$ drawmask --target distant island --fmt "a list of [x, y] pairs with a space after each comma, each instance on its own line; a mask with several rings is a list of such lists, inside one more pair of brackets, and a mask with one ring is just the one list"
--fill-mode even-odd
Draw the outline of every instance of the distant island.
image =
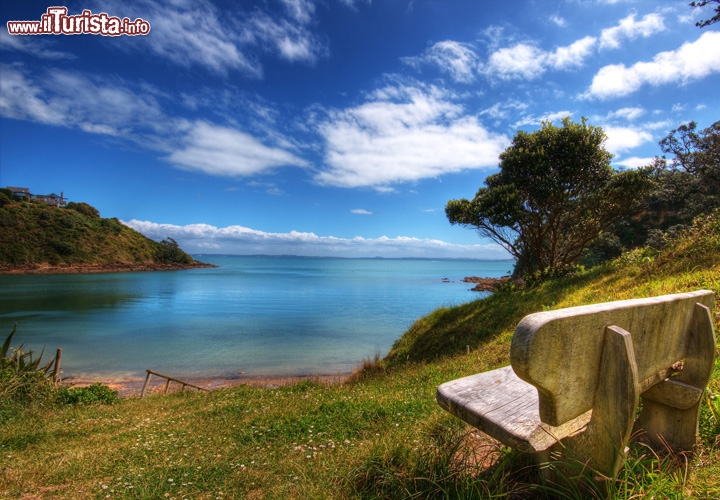
[[97, 209], [84, 202], [67, 202], [27, 196], [19, 196], [16, 190], [0, 189], [0, 274], [42, 274], [91, 273], [172, 270], [215, 266], [197, 261], [179, 247], [176, 241], [171, 238], [157, 242], [124, 225], [116, 218], [101, 218]]

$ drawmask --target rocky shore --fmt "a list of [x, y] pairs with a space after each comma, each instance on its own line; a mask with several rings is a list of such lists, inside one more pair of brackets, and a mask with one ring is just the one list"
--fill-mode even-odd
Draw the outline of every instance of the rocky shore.
[[164, 271], [179, 270], [199, 268], [213, 268], [217, 266], [196, 261], [188, 264], [170, 263], [126, 263], [104, 264], [73, 264], [51, 265], [47, 263], [16, 266], [0, 265], [0, 274], [12, 275], [23, 274], [80, 274], [103, 273], [133, 272], [142, 271]]
[[491, 278], [487, 277], [483, 278], [479, 277], [467, 277], [462, 280], [463, 282], [474, 283], [476, 284], [474, 288], [470, 289], [473, 291], [484, 291], [493, 292], [498, 286], [508, 282], [509, 278], [507, 276], [499, 278]]

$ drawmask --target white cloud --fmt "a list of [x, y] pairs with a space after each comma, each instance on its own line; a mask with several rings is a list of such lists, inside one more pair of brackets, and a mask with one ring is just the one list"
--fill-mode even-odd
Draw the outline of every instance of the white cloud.
[[597, 39], [593, 37], [587, 36], [567, 46], [558, 48], [548, 56], [548, 61], [551, 66], [556, 69], [568, 69], [581, 66], [585, 60], [592, 52], [596, 44]]
[[524, 125], [541, 125], [545, 121], [554, 122], [558, 122], [567, 116], [572, 117], [573, 113], [569, 111], [565, 110], [564, 111], [554, 112], [547, 112], [539, 116], [529, 115], [522, 117], [519, 121], [512, 125], [514, 128], [518, 128]]
[[365, 209], [354, 209], [350, 211], [352, 212], [351, 213], [359, 215], [373, 215], [373, 212]]
[[47, 39], [47, 37], [10, 35], [8, 30], [0, 29], [0, 49], [5, 50], [11, 50], [28, 53], [43, 59], [74, 59], [75, 55], [66, 52], [56, 51], [49, 48], [52, 44]]
[[615, 111], [609, 112], [607, 116], [607, 120], [623, 119], [621, 120], [633, 121], [645, 114], [645, 109], [638, 107], [626, 107]]
[[306, 0], [282, 0], [285, 7], [284, 12], [278, 11], [271, 16], [259, 8], [248, 14], [229, 15], [221, 13], [215, 5], [206, 0], [167, 0], [163, 2], [143, 0], [131, 3], [119, 3], [98, 0], [96, 10], [102, 10], [120, 16], [135, 18], [140, 17], [151, 20], [151, 36], [139, 37], [131, 43], [124, 40], [118, 45], [126, 50], [145, 50], [175, 64], [186, 67], [201, 66], [219, 74], [226, 74], [233, 69], [250, 78], [259, 79], [263, 77], [263, 67], [259, 58], [260, 52], [273, 53], [286, 60], [293, 62], [313, 63], [327, 54], [326, 43], [309, 31], [305, 26], [310, 23], [315, 12], [315, 4]]
[[587, 36], [574, 42], [568, 46], [558, 47], [552, 52], [545, 51], [533, 45], [526, 43], [519, 43], [513, 46], [499, 49], [491, 54], [482, 71], [489, 76], [494, 76], [504, 80], [520, 79], [531, 80], [538, 78], [550, 68], [557, 70], [568, 70], [582, 66], [585, 60], [593, 51], [597, 41], [594, 37]]
[[0, 74], [0, 114], [7, 117], [72, 128], [77, 127], [88, 132], [127, 137], [140, 133], [156, 133], [163, 128], [174, 128], [173, 121], [164, 115], [150, 88], [133, 89], [117, 81], [109, 81], [104, 78], [90, 78], [79, 73], [63, 71], [52, 71], [34, 79], [27, 75], [22, 66], [3, 65]]
[[605, 126], [604, 130], [608, 138], [605, 144], [606, 149], [613, 154], [617, 154], [634, 148], [653, 140], [653, 136], [649, 133], [645, 131], [632, 128], [609, 126]]
[[565, 19], [557, 15], [553, 15], [550, 17], [550, 21], [557, 25], [559, 27], [563, 27], [567, 26], [567, 23]]
[[126, 49], [147, 51], [175, 64], [186, 67], [201, 66], [223, 75], [229, 70], [237, 70], [249, 77], [262, 78], [262, 67], [255, 57], [244, 53], [241, 39], [227, 17], [222, 16], [214, 5], [206, 0], [178, 0], [163, 2], [144, 0], [133, 3], [118, 3], [101, 0], [97, 8], [115, 15], [133, 18], [140, 17], [151, 20], [151, 36], [142, 37], [129, 43], [124, 40], [118, 46]]
[[305, 24], [310, 22], [315, 10], [315, 4], [309, 0], [282, 0], [282, 1], [291, 17], [301, 23]]
[[217, 125], [202, 121], [198, 121], [193, 124], [183, 140], [184, 148], [175, 150], [168, 156], [167, 160], [182, 169], [201, 172], [216, 176], [248, 176], [268, 171], [281, 166], [307, 166], [306, 162], [286, 150], [267, 146], [254, 137], [239, 130]]
[[[281, 166], [307, 166], [307, 162], [288, 151], [288, 146], [278, 133], [266, 134], [274, 138], [274, 146], [264, 144], [260, 139], [240, 130], [203, 121], [191, 122], [165, 115], [150, 86], [133, 88], [123, 82], [98, 77], [91, 78], [78, 73], [55, 70], [33, 80], [25, 74], [22, 66], [3, 65], [0, 71], [0, 114], [7, 117], [69, 128], [78, 128], [86, 132], [127, 138], [147, 148], [168, 152], [167, 160], [179, 168], [219, 176], [247, 176], [268, 171]], [[281, 190], [274, 187], [267, 190], [272, 194], [282, 194]]]
[[595, 76], [589, 89], [580, 97], [605, 99], [627, 95], [637, 91], [645, 84], [655, 86], [666, 84], [684, 84], [692, 80], [699, 79], [720, 71], [720, 32], [709, 31], [702, 34], [698, 40], [684, 44], [677, 50], [658, 53], [651, 62], [639, 62], [629, 67], [622, 64], [611, 65], [601, 68]]
[[677, 113], [685, 111], [686, 107], [686, 104], [676, 103], [672, 105], [671, 110], [673, 112]]
[[600, 38], [600, 48], [605, 49], [609, 48], [614, 49], [619, 48], [624, 39], [632, 40], [638, 37], [648, 37], [658, 32], [665, 30], [663, 17], [658, 14], [649, 14], [645, 16], [639, 21], [635, 21], [635, 14], [632, 14], [621, 20], [618, 26], [602, 30]]
[[438, 67], [442, 71], [450, 74], [453, 79], [458, 82], [468, 83], [474, 80], [476, 71], [478, 67], [478, 57], [469, 45], [449, 40], [440, 42], [436, 43], [425, 51], [421, 56], [404, 58], [402, 60], [406, 63], [416, 68], [423, 64], [431, 64]]
[[545, 72], [545, 65], [547, 53], [536, 47], [525, 43], [519, 43], [512, 47], [500, 49], [491, 54], [486, 65], [484, 70], [487, 74], [499, 77], [504, 80], [517, 79], [522, 79], [531, 80], [537, 78]]
[[320, 123], [318, 129], [326, 142], [326, 168], [314, 177], [318, 183], [346, 187], [386, 187], [391, 184], [435, 177], [464, 170], [493, 167], [497, 165], [499, 155], [510, 141], [505, 136], [492, 134], [482, 126], [474, 116], [464, 116], [462, 107], [450, 101], [451, 96], [434, 87], [394, 86], [377, 90], [365, 104], [349, 109], [330, 111], [326, 120]]
[[631, 157], [620, 160], [614, 160], [613, 163], [621, 166], [626, 168], [633, 169], [650, 165], [653, 163], [654, 159], [649, 157], [644, 158], [638, 157]]
[[262, 12], [256, 12], [245, 27], [244, 36], [247, 41], [257, 45], [266, 50], [275, 51], [282, 58], [292, 62], [303, 62], [313, 64], [320, 58], [328, 54], [327, 46], [302, 25], [298, 25], [284, 19], [278, 20]]
[[499, 102], [495, 103], [494, 105], [480, 112], [480, 116], [486, 115], [494, 119], [507, 119], [511, 113], [518, 111], [524, 111], [529, 107], [528, 103], [518, 100], [511, 100], [503, 103]]
[[319, 236], [311, 232], [270, 233], [235, 225], [221, 228], [206, 224], [193, 224], [181, 226], [132, 219], [123, 223], [149, 237], [158, 240], [170, 237], [176, 240], [182, 248], [190, 253], [210, 253], [251, 255], [255, 254], [350, 257], [400, 257], [509, 259], [508, 254], [497, 244], [477, 244], [469, 245], [453, 244], [435, 239], [407, 237], [406, 236], [370, 238], [359, 237], [349, 238], [340, 238], [332, 236]]

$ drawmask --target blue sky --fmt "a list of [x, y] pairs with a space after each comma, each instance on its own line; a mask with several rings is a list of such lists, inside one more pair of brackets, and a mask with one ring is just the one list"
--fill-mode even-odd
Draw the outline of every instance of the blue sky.
[[449, 226], [443, 208], [449, 199], [473, 196], [488, 175], [497, 171], [498, 157], [518, 130], [535, 131], [543, 121], [585, 117], [605, 129], [616, 168], [636, 168], [661, 153], [657, 144], [669, 131], [693, 119], [703, 128], [720, 119], [720, 24], [701, 29], [694, 22], [711, 17], [710, 9], [693, 9], [683, 2], [589, 0], [523, 1], [278, 0], [227, 2], [192, 0], [110, 2], [89, 0], [63, 4], [71, 15], [88, 11], [150, 22], [148, 36], [49, 35], [12, 36], [5, 27], [7, 21], [38, 21], [52, 4], [33, 1], [3, 2], [0, 8], [0, 185], [29, 187], [34, 194], [63, 193], [72, 201], [84, 201], [155, 239], [171, 236], [191, 253], [278, 254], [351, 256], [507, 258], [500, 248], [467, 229]]

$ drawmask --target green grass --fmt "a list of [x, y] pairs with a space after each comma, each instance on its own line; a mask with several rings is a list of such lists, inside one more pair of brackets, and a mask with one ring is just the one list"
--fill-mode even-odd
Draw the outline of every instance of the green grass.
[[[424, 498], [565, 498], [604, 497], [604, 492], [570, 481], [557, 487], [544, 486], [531, 458], [494, 443], [439, 408], [434, 399], [436, 387], [442, 382], [507, 364], [513, 327], [523, 315], [545, 309], [707, 288], [720, 295], [720, 227], [701, 227], [662, 253], [636, 251], [608, 265], [527, 290], [503, 290], [484, 300], [453, 308], [443, 308], [418, 321], [395, 345], [386, 360], [366, 360], [364, 371], [346, 385], [327, 385], [312, 381], [271, 389], [244, 386], [205, 393], [191, 392], [126, 399], [112, 405], [29, 407], [20, 419], [12, 419], [0, 431], [0, 498], [245, 498], [249, 499]], [[663, 455], [635, 443], [617, 484], [611, 485], [610, 498], [716, 498], [720, 496], [720, 397], [720, 362], [716, 365], [701, 412], [701, 438], [695, 454]], [[713, 313], [716, 328], [720, 327], [718, 302]], [[584, 472], [578, 465], [564, 464], [565, 470]]]

